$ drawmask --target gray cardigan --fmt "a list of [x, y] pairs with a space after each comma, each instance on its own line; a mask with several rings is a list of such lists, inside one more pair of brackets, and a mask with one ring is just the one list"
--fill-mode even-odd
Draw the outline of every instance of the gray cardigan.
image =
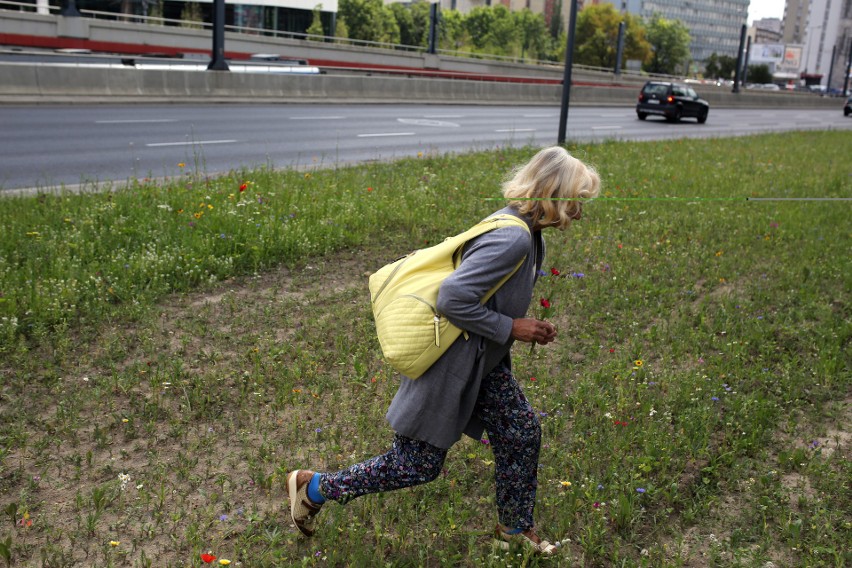
[[[437, 308], [454, 324], [469, 333], [469, 339], [461, 336], [435, 364], [415, 381], [404, 377], [386, 415], [391, 426], [400, 435], [427, 442], [440, 448], [449, 448], [465, 434], [477, 439], [482, 436], [483, 427], [473, 414], [482, 379], [502, 361], [510, 368], [512, 319], [524, 317], [530, 305], [534, 285], [544, 258], [544, 244], [539, 231], [531, 232], [530, 236], [520, 227], [506, 227], [494, 230], [469, 242], [465, 247], [459, 268], [445, 280], [440, 289]], [[480, 298], [525, 257], [522, 266], [494, 295], [484, 306], [480, 304]], [[508, 213], [529, 221], [518, 214], [516, 210], [507, 207], [494, 214]]]

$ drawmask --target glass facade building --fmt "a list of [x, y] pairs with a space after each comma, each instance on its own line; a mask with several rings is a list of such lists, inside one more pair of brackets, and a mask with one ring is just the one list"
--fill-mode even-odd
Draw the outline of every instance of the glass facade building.
[[749, 0], [618, 0], [613, 3], [616, 7], [649, 20], [656, 14], [666, 19], [681, 21], [689, 30], [691, 40], [690, 51], [694, 61], [703, 63], [712, 53], [737, 57], [742, 26], [747, 24]]

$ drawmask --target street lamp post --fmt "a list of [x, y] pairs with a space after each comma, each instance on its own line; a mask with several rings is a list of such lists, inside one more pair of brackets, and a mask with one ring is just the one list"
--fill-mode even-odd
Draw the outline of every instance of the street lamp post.
[[225, 59], [224, 48], [225, 5], [225, 0], [214, 0], [213, 11], [213, 41], [211, 59], [207, 70], [228, 71], [229, 67]]
[[577, 13], [577, 6], [578, 0], [570, 0], [571, 3], [565, 60], [565, 64], [562, 85], [562, 91], [557, 143], [562, 146], [565, 143], [567, 131], [567, 121], [570, 98], [570, 93], [572, 77], [573, 55], [575, 40], [575, 32]]

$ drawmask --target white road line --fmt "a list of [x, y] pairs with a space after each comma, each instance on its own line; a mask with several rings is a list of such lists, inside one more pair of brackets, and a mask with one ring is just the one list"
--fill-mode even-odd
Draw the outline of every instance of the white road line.
[[234, 143], [238, 140], [204, 140], [202, 141], [193, 141], [175, 142], [153, 143], [149, 143], [144, 146], [151, 147], [179, 146], [193, 145], [210, 144], [219, 144]]
[[176, 119], [117, 119], [115, 120], [96, 120], [95, 123], [98, 124], [120, 124], [143, 123], [173, 123], [179, 121]]
[[289, 117], [290, 120], [336, 120], [343, 119], [346, 117], [340, 116], [308, 116], [304, 117], [300, 116], [298, 117]]
[[463, 115], [423, 115], [425, 119], [426, 118], [439, 119], [446, 118], [462, 118], [465, 116]]
[[431, 119], [423, 119], [425, 118], [418, 119], [398, 118], [397, 121], [403, 124], [408, 124], [421, 126], [438, 127], [461, 127], [458, 123], [444, 121]]
[[400, 136], [412, 136], [416, 133], [406, 132], [400, 132], [396, 133], [386, 133], [364, 134], [358, 134], [357, 137], [377, 137]]
[[536, 130], [537, 129], [528, 128], [526, 129], [498, 129], [494, 131], [500, 133], [511, 132], [535, 132]]
[[623, 127], [616, 125], [610, 125], [606, 126], [594, 126], [590, 128], [593, 130], [615, 130], [620, 129]]

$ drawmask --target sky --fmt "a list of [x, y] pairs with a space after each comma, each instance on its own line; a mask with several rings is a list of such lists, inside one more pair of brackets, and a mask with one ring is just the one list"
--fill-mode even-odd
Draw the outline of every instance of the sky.
[[775, 18], [782, 19], [784, 14], [785, 0], [751, 0], [749, 4], [748, 13], [748, 24], [750, 24], [755, 20], [765, 18]]

